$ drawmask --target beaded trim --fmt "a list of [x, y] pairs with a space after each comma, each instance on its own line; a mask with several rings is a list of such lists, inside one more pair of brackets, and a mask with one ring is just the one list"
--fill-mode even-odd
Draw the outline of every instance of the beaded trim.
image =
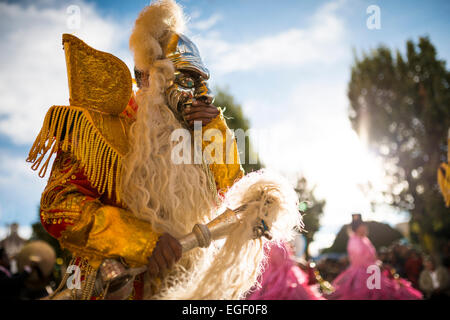
[[[118, 151], [108, 143], [101, 133], [90, 120], [82, 108], [67, 106], [54, 106], [49, 109], [46, 115], [42, 128], [30, 150], [27, 162], [31, 162], [33, 170], [39, 170], [39, 175], [41, 178], [45, 176], [51, 157], [60, 150], [64, 152], [71, 152], [84, 168], [86, 176], [101, 195], [107, 190], [109, 198], [115, 192], [116, 201], [120, 202], [119, 188], [121, 177], [120, 172], [121, 168], [122, 158]], [[63, 133], [63, 129], [70, 130], [70, 134]]]

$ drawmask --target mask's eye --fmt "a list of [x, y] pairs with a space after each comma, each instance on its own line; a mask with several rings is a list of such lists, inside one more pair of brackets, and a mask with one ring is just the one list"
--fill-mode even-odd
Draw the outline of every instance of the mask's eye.
[[176, 83], [186, 88], [191, 89], [195, 87], [195, 82], [193, 78], [187, 76], [181, 75], [176, 78]]

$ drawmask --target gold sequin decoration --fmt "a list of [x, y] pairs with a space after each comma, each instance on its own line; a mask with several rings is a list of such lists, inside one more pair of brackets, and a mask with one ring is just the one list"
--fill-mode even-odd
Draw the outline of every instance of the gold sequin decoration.
[[125, 63], [118, 58], [108, 53], [96, 50], [89, 46], [81, 40], [70, 34], [63, 34], [63, 43], [65, 52], [69, 84], [70, 100], [70, 105], [73, 105], [114, 115], [120, 114], [125, 108], [131, 96], [132, 88], [132, 80], [130, 72]]

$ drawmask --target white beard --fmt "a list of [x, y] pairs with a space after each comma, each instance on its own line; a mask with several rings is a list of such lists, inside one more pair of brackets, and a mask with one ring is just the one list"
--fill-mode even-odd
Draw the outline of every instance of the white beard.
[[[190, 232], [196, 223], [206, 223], [213, 219], [220, 204], [216, 204], [216, 190], [210, 186], [209, 175], [202, 165], [192, 164], [176, 164], [172, 162], [171, 154], [178, 141], [171, 141], [172, 131], [183, 128], [167, 105], [164, 95], [162, 75], [157, 72], [149, 75], [153, 82], [149, 89], [138, 93], [137, 102], [139, 106], [136, 119], [130, 129], [130, 151], [123, 161], [122, 187], [121, 191], [124, 202], [136, 217], [151, 223], [153, 229], [158, 232], [167, 232], [177, 239]], [[222, 247], [212, 245], [207, 248], [197, 248], [184, 253], [181, 259], [166, 276], [162, 277], [161, 282], [157, 287], [157, 292], [151, 292], [156, 283], [153, 279], [147, 279], [144, 283], [144, 299], [238, 299], [255, 283], [264, 255], [262, 248], [263, 240], [248, 240], [249, 224], [243, 224], [233, 232]], [[257, 208], [263, 207], [261, 203], [256, 203]], [[244, 185], [241, 190], [246, 190], [248, 186]]]
[[171, 135], [174, 130], [182, 128], [181, 124], [163, 101], [151, 98], [149, 92], [139, 91], [137, 97], [138, 108], [136, 120], [132, 125], [130, 131], [131, 152], [124, 158], [123, 167], [123, 173], [122, 196], [129, 209], [139, 218], [150, 222], [155, 230], [159, 232], [167, 232], [177, 238], [191, 231], [193, 226], [197, 223], [204, 223], [210, 220], [214, 216], [215, 202], [215, 189], [203, 165], [195, 164], [174, 164], [171, 158], [172, 149], [179, 142], [171, 140]]

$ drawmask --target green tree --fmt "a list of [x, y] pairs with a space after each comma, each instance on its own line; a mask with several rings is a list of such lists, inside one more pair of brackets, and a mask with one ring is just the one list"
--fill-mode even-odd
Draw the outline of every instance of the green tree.
[[308, 183], [305, 177], [300, 177], [297, 181], [296, 185], [295, 190], [298, 195], [301, 205], [305, 204], [304, 208], [299, 208], [303, 214], [303, 220], [305, 227], [306, 232], [302, 234], [306, 237], [306, 245], [305, 254], [307, 259], [309, 259], [309, 253], [308, 251], [310, 243], [314, 240], [315, 233], [319, 230], [320, 226], [320, 221], [326, 201], [316, 199], [314, 194], [315, 186], [311, 188], [308, 185]]
[[[247, 117], [244, 115], [242, 106], [236, 102], [233, 96], [225, 89], [218, 87], [215, 90], [215, 99], [214, 104], [219, 107], [225, 109], [224, 114], [225, 119], [226, 118], [228, 127], [233, 130], [242, 129], [245, 133], [250, 127], [250, 123]], [[250, 144], [249, 138], [246, 136], [245, 146], [245, 150], [239, 150], [241, 162], [243, 168], [246, 173], [260, 169], [262, 165], [255, 153]], [[253, 159], [258, 159], [256, 164], [250, 164], [250, 156], [251, 154]]]
[[384, 158], [385, 172], [388, 188], [384, 195], [385, 201], [396, 208], [409, 211], [411, 215], [410, 226], [410, 233], [413, 241], [420, 242], [429, 253], [438, 251], [442, 240], [450, 238], [450, 215], [438, 190], [436, 175], [439, 163], [445, 161], [447, 150], [447, 132], [450, 125], [450, 74], [445, 65], [445, 61], [437, 59], [436, 50], [428, 38], [419, 38], [417, 45], [412, 41], [406, 42], [406, 57], [397, 50], [394, 56], [390, 49], [383, 46], [369, 53], [364, 53], [361, 59], [356, 57], [351, 73], [351, 78], [348, 89], [348, 96], [350, 101], [349, 118], [355, 131], [367, 142], [372, 151]]

